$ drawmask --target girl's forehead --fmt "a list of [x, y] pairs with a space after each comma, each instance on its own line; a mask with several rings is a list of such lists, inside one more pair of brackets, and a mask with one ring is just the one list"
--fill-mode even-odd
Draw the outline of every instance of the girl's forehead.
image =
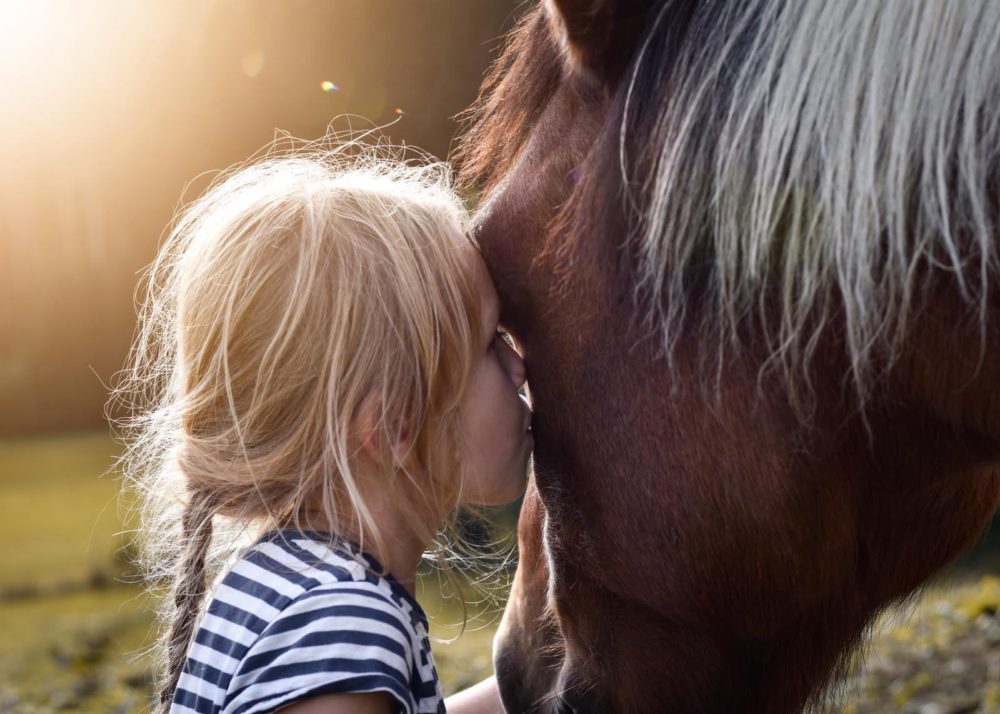
[[486, 265], [476, 247], [470, 243], [462, 248], [463, 254], [467, 265], [472, 273], [480, 299], [481, 315], [485, 326], [492, 332], [498, 321], [500, 310], [499, 298]]

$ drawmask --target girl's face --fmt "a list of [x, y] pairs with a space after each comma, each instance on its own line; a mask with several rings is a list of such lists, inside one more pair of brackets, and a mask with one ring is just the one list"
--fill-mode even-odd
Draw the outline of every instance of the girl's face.
[[524, 491], [533, 439], [530, 429], [530, 410], [518, 391], [525, 383], [525, 367], [519, 354], [498, 334], [499, 300], [488, 271], [478, 251], [470, 244], [468, 248], [468, 263], [474, 275], [480, 298], [480, 312], [482, 331], [478, 345], [479, 355], [474, 363], [467, 393], [462, 405], [461, 463], [464, 476], [461, 502], [479, 505], [501, 505], [515, 500]]

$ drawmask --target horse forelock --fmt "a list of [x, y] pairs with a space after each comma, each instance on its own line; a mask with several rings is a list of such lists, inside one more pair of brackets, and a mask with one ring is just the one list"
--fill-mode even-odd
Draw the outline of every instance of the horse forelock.
[[[650, 321], [659, 328], [669, 355], [679, 334], [692, 282], [708, 287], [701, 320], [735, 344], [748, 319], [767, 336], [772, 363], [783, 367], [792, 387], [808, 385], [808, 369], [821, 333], [835, 314], [842, 320], [851, 373], [862, 400], [870, 389], [875, 355], [891, 360], [921, 299], [929, 270], [950, 279], [986, 328], [988, 289], [997, 276], [997, 207], [1000, 197], [1000, 4], [993, 0], [846, 2], [819, 0], [720, 0], [699, 4], [681, 36], [670, 13], [678, 3], [666, 3], [637, 54], [620, 96], [616, 141], [602, 150], [616, 153], [621, 170], [604, 180], [621, 183], [637, 256], [636, 284]], [[577, 196], [577, 206], [593, 205], [597, 197]]]
[[543, 7], [539, 6], [525, 15], [508, 35], [502, 52], [487, 74], [476, 102], [461, 117], [465, 126], [464, 136], [453, 157], [459, 167], [459, 185], [467, 190], [487, 191], [502, 178], [523, 147], [540, 115], [558, 86], [562, 69], [561, 51], [553, 39]]

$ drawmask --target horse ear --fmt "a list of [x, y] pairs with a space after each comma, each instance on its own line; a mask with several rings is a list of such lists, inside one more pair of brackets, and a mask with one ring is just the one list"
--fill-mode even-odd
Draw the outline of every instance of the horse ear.
[[554, 34], [566, 51], [569, 63], [575, 68], [590, 72], [605, 81], [617, 81], [633, 52], [638, 41], [643, 19], [655, 3], [650, 0], [545, 0], [547, 12]]

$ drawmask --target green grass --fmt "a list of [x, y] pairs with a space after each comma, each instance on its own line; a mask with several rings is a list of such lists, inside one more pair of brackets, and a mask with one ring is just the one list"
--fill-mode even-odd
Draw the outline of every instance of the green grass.
[[83, 582], [97, 572], [109, 572], [113, 567], [115, 550], [125, 542], [117, 533], [122, 530], [117, 501], [118, 483], [108, 471], [120, 449], [106, 432], [97, 432], [54, 437], [0, 441], [0, 499], [5, 515], [0, 522], [0, 590], [23, 585], [49, 586], [56, 583]]
[[0, 640], [0, 712], [45, 712], [63, 710], [90, 712], [140, 712], [149, 699], [150, 689], [147, 661], [141, 654], [153, 637], [153, 622], [148, 602], [137, 588], [116, 588], [4, 603], [0, 607], [0, 630], [5, 634]]

